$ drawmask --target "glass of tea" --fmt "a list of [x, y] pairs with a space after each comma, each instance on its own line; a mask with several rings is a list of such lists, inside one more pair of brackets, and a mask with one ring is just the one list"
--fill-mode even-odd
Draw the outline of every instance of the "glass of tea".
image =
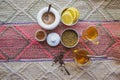
[[86, 49], [74, 49], [73, 51], [74, 59], [76, 63], [82, 66], [86, 66], [90, 64], [91, 62], [90, 58], [87, 56], [89, 53]]
[[91, 41], [91, 42], [95, 44], [99, 44], [98, 38], [99, 36], [99, 32], [97, 27], [95, 26], [89, 26], [87, 29], [83, 30], [82, 34], [82, 38], [85, 40]]

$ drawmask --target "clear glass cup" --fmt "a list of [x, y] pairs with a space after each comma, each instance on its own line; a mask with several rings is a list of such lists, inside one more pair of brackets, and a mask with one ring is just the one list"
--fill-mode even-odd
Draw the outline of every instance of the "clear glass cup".
[[87, 55], [90, 53], [85, 49], [74, 49], [73, 52], [75, 63], [76, 63], [81, 66], [87, 66], [91, 64], [91, 61], [89, 57]]
[[99, 40], [98, 42], [99, 36], [99, 32], [98, 28], [94, 25], [92, 25], [90, 26], [84, 30], [82, 32], [82, 38], [87, 41], [91, 41], [92, 43], [97, 45], [98, 43], [99, 45]]

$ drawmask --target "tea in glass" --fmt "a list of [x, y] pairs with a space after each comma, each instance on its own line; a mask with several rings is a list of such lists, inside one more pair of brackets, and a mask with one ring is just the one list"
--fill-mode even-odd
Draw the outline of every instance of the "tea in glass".
[[88, 40], [95, 44], [99, 44], [98, 38], [99, 34], [97, 28], [95, 26], [91, 26], [89, 27], [85, 30], [82, 32], [82, 37], [84, 40]]
[[86, 65], [90, 63], [90, 59], [87, 55], [89, 54], [87, 50], [83, 49], [75, 49], [74, 51], [73, 49], [74, 58], [76, 63], [82, 65]]

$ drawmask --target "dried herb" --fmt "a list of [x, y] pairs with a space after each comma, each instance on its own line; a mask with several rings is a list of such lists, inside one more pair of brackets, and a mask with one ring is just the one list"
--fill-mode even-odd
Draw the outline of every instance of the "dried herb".
[[67, 46], [73, 46], [77, 43], [78, 39], [78, 36], [76, 32], [72, 30], [67, 30], [65, 31], [64, 31], [61, 38], [64, 45]]
[[63, 52], [62, 54], [61, 52], [60, 54], [56, 56], [52, 59], [55, 59], [53, 60], [54, 64], [53, 62], [52, 67], [55, 63], [59, 62], [60, 66], [58, 67], [63, 67], [67, 74], [70, 75], [69, 71], [66, 69], [64, 61], [62, 60], [64, 56]]
[[62, 54], [61, 52], [60, 54], [54, 57], [53, 60], [54, 58], [52, 66], [56, 63], [62, 60], [64, 56], [63, 52]]
[[65, 64], [63, 60], [61, 60], [59, 61], [60, 67], [63, 67], [67, 74], [70, 75], [69, 71], [66, 69]]

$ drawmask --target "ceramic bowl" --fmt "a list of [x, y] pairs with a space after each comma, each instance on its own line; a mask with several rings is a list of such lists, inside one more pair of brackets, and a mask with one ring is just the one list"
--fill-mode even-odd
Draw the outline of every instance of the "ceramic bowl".
[[47, 30], [51, 30], [57, 27], [57, 26], [60, 22], [60, 15], [58, 11], [56, 9], [52, 8], [51, 7], [50, 12], [54, 14], [55, 18], [55, 21], [51, 24], [45, 24], [42, 19], [42, 16], [48, 11], [48, 7], [45, 7], [43, 8], [38, 12], [37, 17], [38, 24], [43, 28]]

